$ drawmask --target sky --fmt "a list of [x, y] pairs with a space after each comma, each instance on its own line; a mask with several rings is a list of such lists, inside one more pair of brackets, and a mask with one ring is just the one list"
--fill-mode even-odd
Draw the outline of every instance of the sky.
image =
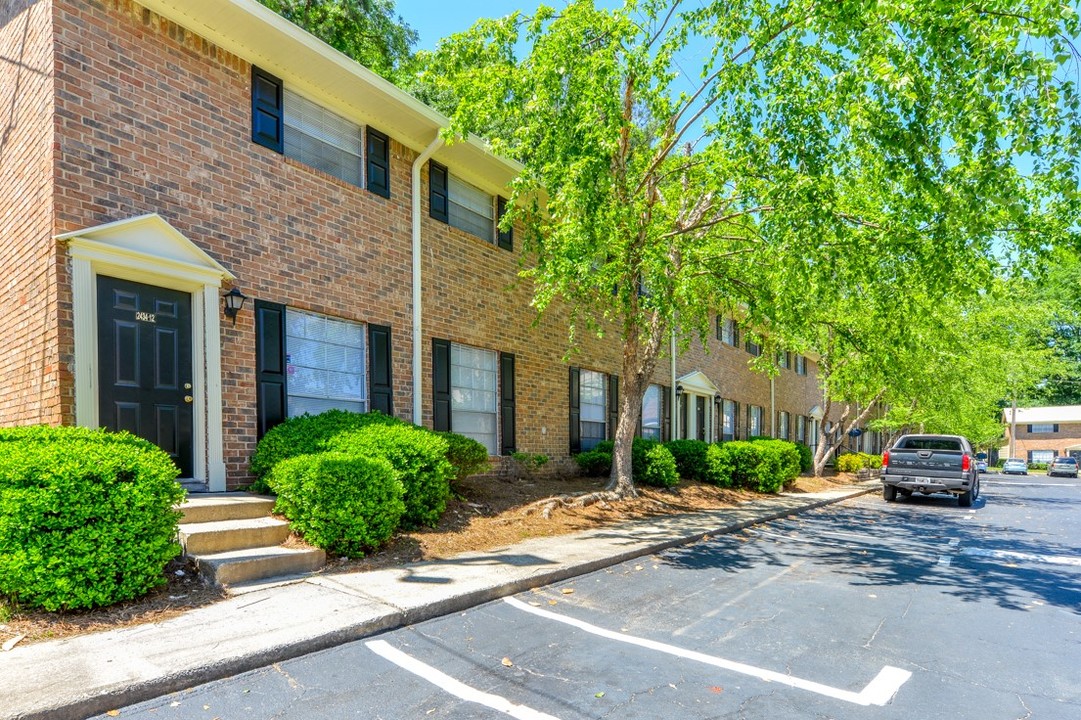
[[[434, 49], [436, 42], [443, 37], [468, 29], [477, 19], [488, 17], [501, 17], [520, 9], [532, 11], [539, 4], [539, 0], [464, 0], [396, 0], [395, 7], [397, 12], [420, 36], [415, 49]], [[559, 0], [547, 0], [548, 4], [557, 5]]]

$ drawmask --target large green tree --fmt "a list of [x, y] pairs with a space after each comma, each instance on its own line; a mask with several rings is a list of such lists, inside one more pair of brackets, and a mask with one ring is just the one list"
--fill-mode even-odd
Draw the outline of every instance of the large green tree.
[[306, 30], [349, 57], [391, 81], [397, 80], [402, 70], [411, 63], [412, 49], [417, 40], [417, 33], [396, 13], [394, 0], [258, 0], [265, 6]]
[[[704, 331], [713, 311], [737, 308], [752, 327], [766, 327], [781, 341], [818, 343], [839, 303], [858, 311], [859, 294], [913, 290], [930, 303], [949, 293], [973, 293], [988, 279], [981, 260], [1005, 242], [1028, 249], [1061, 239], [1077, 205], [1078, 96], [1064, 68], [1074, 61], [1068, 39], [1079, 35], [1075, 8], [1056, 2], [962, 4], [955, 2], [764, 0], [692, 3], [633, 0], [612, 11], [578, 0], [560, 8], [480, 22], [421, 57], [418, 89], [452, 118], [447, 137], [487, 134], [495, 150], [520, 160], [526, 167], [514, 184], [514, 208], [505, 222], [523, 222], [532, 258], [522, 273], [535, 284], [535, 305], [542, 311], [555, 301], [570, 305], [574, 332], [596, 329], [617, 333], [623, 346], [620, 401], [612, 475], [607, 492], [617, 497], [634, 493], [629, 452], [643, 395], [674, 327], [684, 335]], [[1029, 167], [1022, 175], [1014, 161], [1023, 154]]]

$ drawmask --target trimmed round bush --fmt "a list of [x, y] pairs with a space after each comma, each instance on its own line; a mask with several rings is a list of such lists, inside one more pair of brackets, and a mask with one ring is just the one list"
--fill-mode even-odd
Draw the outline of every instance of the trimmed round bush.
[[679, 439], [664, 443], [664, 447], [666, 447], [674, 458], [680, 477], [701, 482], [706, 482], [708, 473], [707, 460], [707, 451], [710, 444], [701, 440]]
[[268, 484], [277, 495], [275, 510], [290, 520], [292, 528], [313, 545], [342, 556], [359, 557], [385, 543], [395, 531], [405, 510], [403, 486], [390, 462], [383, 458], [337, 452], [321, 452], [282, 460], [276, 464], [268, 477]]
[[485, 446], [474, 439], [456, 433], [441, 431], [434, 433], [446, 442], [448, 447], [446, 457], [453, 467], [454, 472], [451, 478], [452, 482], [490, 469], [488, 452]]
[[411, 426], [402, 425], [372, 425], [358, 430], [341, 433], [327, 442], [328, 450], [384, 458], [391, 464], [403, 486], [405, 510], [401, 518], [402, 525], [408, 528], [424, 525], [435, 526], [445, 510], [450, 491], [450, 479], [456, 471], [446, 457], [448, 448], [446, 440], [431, 432]]
[[801, 469], [801, 463], [799, 451], [795, 443], [778, 439], [764, 439], [754, 441], [759, 444], [770, 448], [779, 455], [781, 466], [781, 472], [785, 483], [790, 482], [799, 476]]
[[331, 438], [343, 432], [360, 429], [372, 425], [407, 425], [404, 421], [375, 411], [368, 413], [357, 413], [334, 409], [315, 415], [305, 415], [289, 418], [270, 429], [259, 442], [250, 462], [250, 472], [257, 478], [250, 489], [256, 492], [267, 492], [269, 488], [266, 477], [280, 460], [323, 451]]
[[680, 477], [675, 459], [670, 451], [663, 445], [658, 443], [645, 451], [644, 469], [639, 479], [644, 484], [659, 487], [672, 487], [678, 485]]
[[175, 537], [181, 513], [174, 507], [184, 499], [184, 489], [175, 481], [179, 472], [166, 453], [150, 443], [129, 434], [75, 428], [38, 426], [0, 430], [0, 592], [19, 604], [53, 611], [104, 606], [138, 597], [166, 582], [163, 571], [169, 560], [181, 553]]
[[835, 460], [835, 469], [840, 472], [852, 472], [854, 473], [866, 468], [876, 469], [881, 467], [881, 456], [858, 452], [853, 453], [846, 453], [838, 456]]
[[732, 446], [734, 441], [721, 444], [712, 444], [707, 448], [705, 481], [723, 488], [736, 487], [735, 468], [735, 458]]
[[574, 456], [574, 460], [579, 466], [584, 476], [592, 477], [609, 475], [611, 473], [612, 459], [612, 453], [596, 449], [580, 453]]
[[749, 489], [764, 493], [774, 493], [779, 491], [786, 481], [786, 465], [791, 472], [791, 459], [785, 459], [784, 450], [772, 440], [760, 441], [733, 441], [711, 446], [707, 453], [707, 459], [710, 469], [710, 481], [723, 487], [732, 487]]

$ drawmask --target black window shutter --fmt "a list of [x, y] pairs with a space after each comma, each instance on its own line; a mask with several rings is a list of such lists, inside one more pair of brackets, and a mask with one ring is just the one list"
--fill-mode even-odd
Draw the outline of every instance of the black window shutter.
[[1027, 433], [1031, 434], [1032, 432], [1032, 426], [1033, 425], [1029, 424], [1027, 426]]
[[251, 83], [252, 141], [279, 153], [283, 153], [283, 117], [284, 113], [283, 92], [283, 84], [281, 80], [253, 65]]
[[390, 144], [388, 136], [378, 131], [368, 127], [366, 131], [367, 177], [367, 189], [371, 192], [386, 198], [390, 198], [390, 169], [389, 165], [390, 155]]
[[662, 442], [672, 440], [671, 435], [670, 399], [670, 387], [661, 386], [661, 400], [660, 407], [662, 428], [661, 435]]
[[[503, 231], [497, 227], [498, 235], [498, 246], [503, 249], [513, 252], [513, 228]], [[502, 219], [506, 211], [507, 200], [501, 197], [497, 197], [497, 223]]]
[[433, 429], [437, 431], [452, 431], [451, 412], [451, 374], [450, 370], [451, 358], [450, 341], [433, 338], [432, 344], [433, 350]]
[[619, 413], [619, 376], [611, 373], [608, 377], [608, 388], [609, 392], [608, 401], [608, 424], [607, 439], [614, 440]]
[[368, 324], [369, 352], [370, 409], [389, 415], [393, 415], [392, 358], [391, 327], [386, 326]]
[[569, 450], [571, 454], [581, 452], [580, 400], [580, 378], [579, 367], [569, 367]]
[[286, 390], [287, 368], [285, 349], [285, 305], [255, 300], [256, 343], [257, 421], [257, 437], [261, 438], [267, 431], [284, 420], [286, 416]]
[[500, 353], [500, 389], [501, 451], [503, 455], [510, 455], [516, 452], [516, 428], [515, 365], [515, 355], [507, 353]]
[[448, 187], [448, 179], [447, 168], [434, 161], [429, 161], [430, 217], [445, 223], [449, 222]]
[[1053, 427], [1053, 433], [1058, 433], [1059, 431], [1059, 426], [1058, 424], [1054, 424]]

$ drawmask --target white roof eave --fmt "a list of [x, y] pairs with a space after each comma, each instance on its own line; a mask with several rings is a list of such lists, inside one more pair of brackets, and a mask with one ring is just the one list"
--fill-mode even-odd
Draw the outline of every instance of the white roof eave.
[[[445, 130], [450, 121], [443, 115], [254, 0], [140, 0], [140, 4], [224, 49], [280, 77], [288, 84], [310, 93], [355, 121], [380, 129], [416, 152], [422, 152], [437, 134]], [[504, 189], [524, 168], [516, 161], [493, 154], [485, 141], [472, 136], [441, 148], [435, 157], [466, 179], [488, 189]]]

